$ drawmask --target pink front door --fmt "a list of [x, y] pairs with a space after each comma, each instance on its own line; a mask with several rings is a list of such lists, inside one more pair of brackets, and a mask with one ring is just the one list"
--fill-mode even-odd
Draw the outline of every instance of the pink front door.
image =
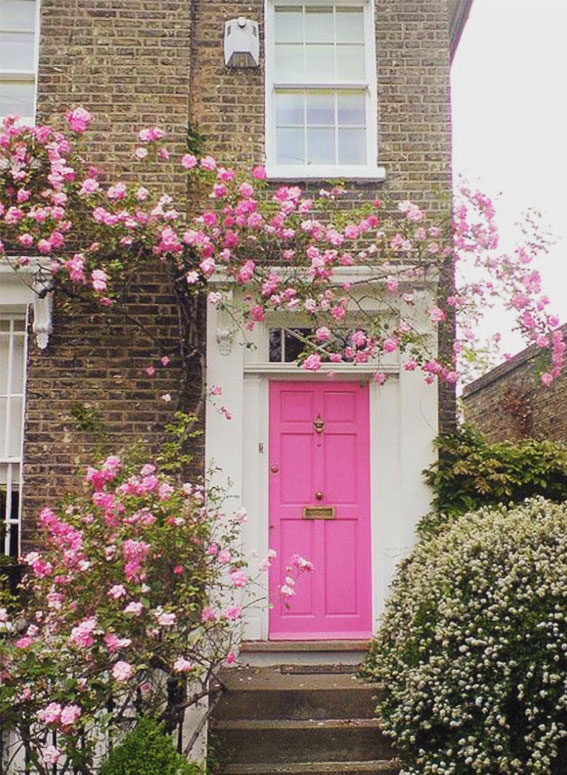
[[[270, 570], [270, 639], [365, 639], [372, 635], [371, 553], [369, 458], [369, 386], [353, 382], [272, 382], [270, 386], [269, 515], [270, 545], [278, 554]], [[314, 563], [314, 571], [301, 573], [297, 579], [294, 597], [281, 598], [280, 589], [286, 576], [286, 568], [294, 554], [302, 555]]]

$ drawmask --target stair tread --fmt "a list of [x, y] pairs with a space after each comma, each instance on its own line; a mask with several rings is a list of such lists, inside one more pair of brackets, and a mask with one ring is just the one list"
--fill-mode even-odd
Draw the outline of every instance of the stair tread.
[[396, 760], [372, 760], [360, 762], [311, 762], [283, 764], [258, 763], [254, 764], [226, 765], [223, 769], [223, 775], [325, 775], [329, 774], [360, 775], [372, 775], [379, 773], [395, 773], [399, 770]]
[[272, 730], [315, 729], [372, 728], [379, 729], [379, 723], [377, 719], [371, 718], [339, 718], [337, 719], [258, 719], [236, 720], [212, 720], [212, 727], [216, 730]]
[[316, 690], [365, 691], [372, 690], [379, 691], [383, 688], [380, 684], [366, 682], [351, 674], [331, 673], [295, 673], [283, 672], [281, 668], [248, 668], [242, 669], [237, 668], [224, 671], [220, 675], [223, 682], [229, 691], [309, 691]]

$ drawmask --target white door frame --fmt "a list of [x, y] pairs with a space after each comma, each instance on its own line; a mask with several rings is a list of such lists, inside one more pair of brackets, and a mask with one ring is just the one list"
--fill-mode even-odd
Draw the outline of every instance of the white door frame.
[[[405, 371], [396, 357], [380, 369], [389, 375], [385, 385], [379, 386], [370, 379], [375, 368], [369, 365], [325, 364], [316, 375], [300, 370], [295, 364], [269, 363], [267, 349], [270, 320], [257, 326], [250, 341], [244, 342], [241, 332], [230, 330], [227, 315], [209, 304], [207, 318], [207, 382], [209, 387], [219, 385], [224, 393], [206, 406], [205, 451], [207, 468], [217, 470], [213, 477], [216, 483], [226, 487], [230, 481], [230, 508], [246, 507], [249, 519], [242, 525], [242, 543], [246, 555], [250, 557], [251, 574], [268, 552], [268, 437], [269, 409], [268, 400], [270, 379], [310, 380], [327, 379], [370, 380], [370, 434], [373, 618], [376, 627], [396, 565], [413, 546], [415, 523], [429, 510], [430, 494], [423, 481], [422, 472], [436, 457], [432, 442], [438, 432], [437, 385], [426, 385], [421, 373]], [[245, 640], [268, 640], [267, 573], [263, 573], [253, 596], [263, 598], [263, 604], [249, 606], [245, 611], [243, 636]], [[231, 414], [230, 420], [218, 409], [222, 404]], [[274, 316], [273, 325], [281, 326], [281, 316]]]

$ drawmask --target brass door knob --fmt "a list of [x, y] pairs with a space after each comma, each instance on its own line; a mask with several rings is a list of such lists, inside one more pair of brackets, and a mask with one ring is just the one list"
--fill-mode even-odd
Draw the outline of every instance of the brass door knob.
[[323, 492], [321, 491], [317, 491], [315, 494], [316, 499], [318, 500], [322, 500], [324, 496]]

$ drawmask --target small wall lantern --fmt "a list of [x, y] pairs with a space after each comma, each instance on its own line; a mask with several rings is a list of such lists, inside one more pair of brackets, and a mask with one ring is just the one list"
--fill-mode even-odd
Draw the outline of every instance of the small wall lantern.
[[259, 27], [257, 22], [241, 17], [229, 20], [225, 23], [224, 44], [224, 57], [225, 65], [231, 67], [241, 67], [245, 68], [258, 67], [259, 63]]

